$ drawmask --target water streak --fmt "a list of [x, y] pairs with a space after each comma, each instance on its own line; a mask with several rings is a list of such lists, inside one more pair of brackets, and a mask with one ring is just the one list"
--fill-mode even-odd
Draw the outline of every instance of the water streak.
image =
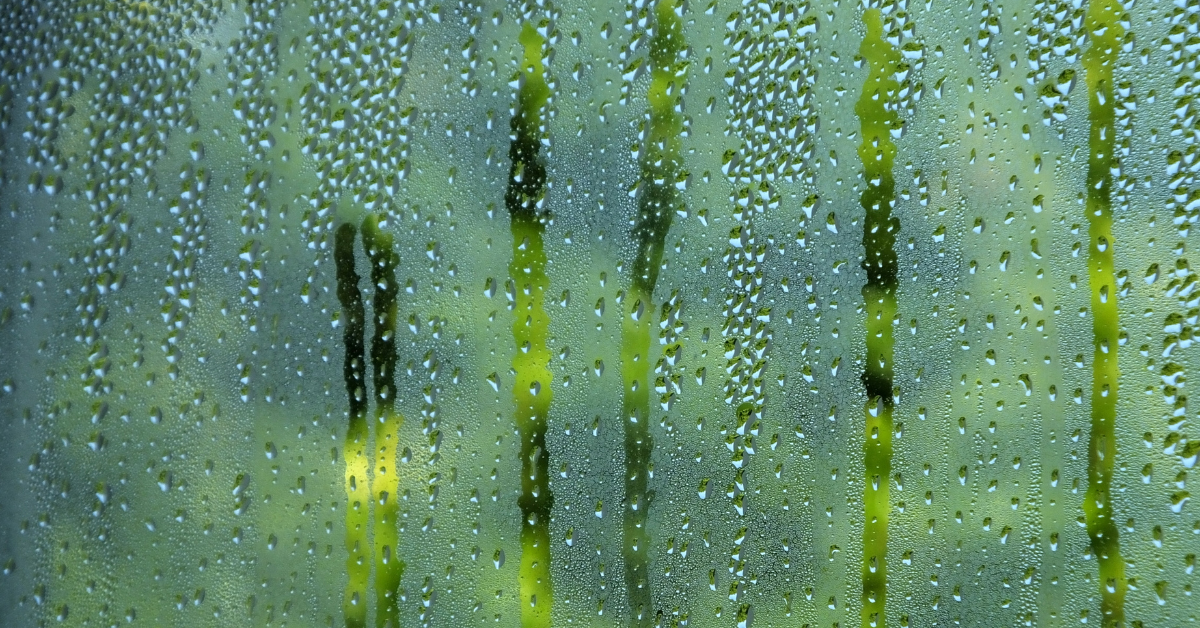
[[678, 59], [684, 47], [681, 16], [683, 6], [672, 0], [661, 0], [653, 10], [654, 21], [649, 54], [651, 77], [648, 93], [649, 121], [646, 127], [638, 203], [638, 214], [632, 233], [637, 252], [631, 264], [633, 276], [629, 293], [623, 305], [621, 358], [622, 362], [624, 447], [626, 461], [623, 556], [631, 626], [647, 626], [652, 621], [653, 609], [647, 558], [650, 541], [646, 523], [654, 492], [647, 487], [653, 470], [651, 455], [654, 445], [650, 430], [650, 325], [655, 309], [652, 298], [660, 267], [665, 238], [679, 203], [675, 184], [680, 171], [680, 160], [682, 121], [678, 111], [680, 91], [683, 87], [685, 66]]
[[524, 49], [516, 111], [511, 123], [514, 139], [510, 147], [511, 171], [505, 200], [509, 215], [514, 250], [508, 270], [515, 285], [516, 302], [514, 312], [513, 337], [517, 350], [513, 360], [515, 421], [520, 438], [521, 476], [521, 540], [522, 550], [519, 578], [522, 627], [550, 627], [553, 588], [551, 580], [549, 523], [554, 500], [549, 485], [548, 458], [546, 447], [547, 416], [553, 399], [548, 345], [549, 317], [543, 306], [549, 282], [546, 272], [547, 259], [544, 247], [544, 231], [551, 214], [545, 209], [546, 171], [540, 152], [541, 117], [551, 93], [545, 79], [543, 55], [545, 40], [530, 23], [526, 23], [519, 38]]
[[1100, 581], [1102, 625], [1106, 628], [1125, 626], [1124, 605], [1127, 583], [1110, 496], [1116, 453], [1116, 412], [1119, 373], [1117, 357], [1119, 327], [1114, 262], [1113, 218], [1111, 197], [1115, 142], [1114, 132], [1115, 104], [1112, 84], [1113, 70], [1124, 31], [1118, 19], [1124, 10], [1114, 0], [1100, 0], [1089, 5], [1084, 25], [1091, 38], [1091, 45], [1082, 57], [1089, 100], [1089, 156], [1087, 176], [1088, 269], [1093, 327], [1093, 376], [1091, 402], [1091, 426], [1088, 448], [1088, 487], [1083, 506], [1092, 549], [1098, 560]]
[[862, 15], [867, 31], [859, 52], [868, 61], [870, 70], [855, 110], [861, 122], [862, 142], [858, 150], [867, 184], [860, 200], [867, 214], [863, 224], [864, 268], [868, 279], [862, 290], [866, 311], [866, 365], [861, 378], [866, 391], [864, 456], [865, 466], [862, 576], [863, 590], [862, 625], [866, 628], [884, 627], [887, 586], [887, 554], [894, 399], [893, 384], [893, 320], [897, 311], [898, 263], [894, 245], [900, 221], [890, 214], [895, 202], [895, 183], [892, 172], [896, 149], [891, 139], [891, 130], [898, 121], [894, 98], [900, 87], [894, 76], [903, 58], [885, 38], [879, 9], [869, 9]]
[[370, 349], [376, 405], [374, 429], [376, 454], [374, 460], [374, 554], [376, 577], [376, 625], [381, 628], [398, 626], [398, 606], [397, 591], [405, 566], [398, 553], [399, 478], [395, 468], [400, 429], [404, 419], [394, 408], [396, 395], [395, 371], [397, 352], [395, 342], [397, 297], [398, 287], [394, 273], [400, 259], [393, 247], [393, 235], [381, 231], [377, 216], [368, 215], [362, 223], [362, 241], [371, 264], [371, 281], [375, 289], [372, 304], [374, 316], [374, 332]]
[[347, 628], [363, 628], [366, 624], [366, 592], [370, 578], [370, 492], [367, 413], [364, 330], [365, 311], [358, 283], [360, 278], [355, 269], [354, 248], [356, 228], [345, 222], [336, 231], [334, 256], [337, 276], [337, 295], [342, 308], [345, 351], [343, 374], [349, 405], [349, 421], [343, 449], [345, 461], [345, 487], [347, 502], [346, 514], [347, 586], [343, 603]]

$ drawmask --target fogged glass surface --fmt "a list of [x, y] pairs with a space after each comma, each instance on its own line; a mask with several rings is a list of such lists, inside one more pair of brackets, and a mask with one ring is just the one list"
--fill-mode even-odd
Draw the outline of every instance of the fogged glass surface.
[[1200, 522], [1188, 485], [1200, 448], [1186, 387], [1200, 297], [1189, 261], [1199, 206], [1200, 4], [1187, 0], [889, 1], [464, 1], [8, 0], [0, 11], [0, 620], [4, 626], [864, 626], [1189, 626], [1200, 613], [1194, 593]]

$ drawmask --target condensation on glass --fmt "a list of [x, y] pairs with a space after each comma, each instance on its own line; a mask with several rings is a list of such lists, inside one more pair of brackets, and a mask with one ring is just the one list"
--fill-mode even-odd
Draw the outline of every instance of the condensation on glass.
[[1195, 621], [1200, 521], [1188, 484], [1200, 447], [1186, 384], [1200, 303], [1189, 232], [1199, 216], [1200, 3], [1117, 0], [774, 2], [687, 1], [46, 0], [10, 2], [0, 14], [0, 608], [4, 626], [864, 626], [1183, 626]]

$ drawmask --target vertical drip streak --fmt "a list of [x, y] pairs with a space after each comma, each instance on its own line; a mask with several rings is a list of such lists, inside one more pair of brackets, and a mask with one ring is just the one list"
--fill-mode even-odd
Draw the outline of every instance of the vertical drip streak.
[[375, 289], [373, 298], [374, 330], [370, 352], [372, 365], [376, 407], [374, 428], [376, 450], [373, 488], [374, 502], [374, 547], [377, 606], [376, 625], [380, 628], [395, 628], [399, 625], [397, 592], [405, 565], [398, 555], [398, 503], [399, 479], [396, 472], [396, 447], [404, 417], [394, 410], [396, 392], [395, 371], [397, 352], [395, 344], [397, 287], [395, 272], [399, 259], [393, 248], [393, 235], [380, 231], [377, 217], [369, 214], [362, 223], [362, 241], [371, 265], [371, 281]]
[[859, 51], [869, 63], [870, 71], [855, 109], [862, 126], [862, 143], [858, 150], [867, 184], [860, 202], [866, 212], [863, 235], [867, 281], [862, 290], [866, 311], [866, 364], [862, 379], [866, 392], [864, 457], [865, 465], [862, 581], [863, 585], [862, 626], [874, 628], [883, 626], [887, 583], [887, 551], [893, 421], [893, 336], [892, 323], [897, 307], [896, 300], [898, 260], [894, 247], [899, 220], [891, 215], [895, 194], [892, 171], [896, 150], [890, 132], [899, 121], [893, 101], [900, 84], [893, 78], [902, 57], [884, 38], [880, 10], [870, 9], [862, 14], [867, 32]]
[[369, 555], [370, 494], [367, 416], [368, 405], [365, 389], [364, 308], [361, 293], [358, 287], [359, 276], [355, 270], [354, 245], [356, 230], [353, 225], [344, 222], [336, 232], [334, 253], [337, 281], [337, 295], [343, 311], [345, 354], [343, 372], [349, 404], [349, 421], [344, 446], [345, 469], [346, 511], [347, 586], [343, 603], [343, 609], [347, 628], [363, 628], [366, 623], [366, 589], [369, 583], [371, 567]]
[[649, 54], [651, 77], [648, 93], [649, 108], [639, 186], [638, 215], [632, 233], [637, 252], [632, 262], [633, 278], [622, 319], [621, 371], [624, 389], [622, 416], [624, 423], [624, 449], [626, 461], [623, 556], [631, 626], [648, 626], [653, 618], [647, 555], [649, 536], [646, 526], [653, 491], [648, 490], [648, 480], [652, 472], [653, 440], [649, 430], [650, 398], [650, 324], [654, 311], [652, 296], [660, 268], [664, 242], [679, 201], [675, 184], [680, 171], [682, 121], [677, 112], [685, 71], [678, 58], [684, 47], [680, 14], [683, 8], [674, 0], [660, 0], [653, 10], [654, 27]]
[[1122, 10], [1116, 0], [1097, 0], [1090, 3], [1084, 25], [1091, 38], [1091, 45], [1082, 58], [1088, 91], [1090, 123], [1086, 210], [1089, 227], [1088, 268], [1093, 326], [1093, 382], [1091, 400], [1091, 428], [1089, 437], [1088, 487], [1083, 506], [1092, 549], [1098, 560], [1101, 591], [1102, 626], [1106, 628], [1124, 626], [1124, 601], [1127, 585], [1110, 495], [1116, 451], [1115, 424], [1119, 373], [1117, 355], [1119, 329], [1114, 266], [1111, 195], [1115, 143], [1114, 130], [1113, 68], [1124, 32], [1119, 20]]
[[542, 209], [545, 197], [546, 169], [539, 155], [542, 111], [548, 103], [550, 92], [544, 74], [543, 50], [545, 40], [528, 21], [519, 37], [524, 49], [516, 112], [511, 122], [513, 140], [510, 148], [511, 172], [505, 200], [510, 216], [513, 250], [509, 271], [515, 285], [516, 300], [514, 312], [513, 335], [517, 350], [512, 363], [516, 372], [513, 391], [516, 423], [521, 442], [521, 537], [522, 551], [519, 578], [522, 627], [546, 628], [550, 627], [553, 590], [551, 581], [549, 525], [554, 498], [550, 490], [546, 446], [547, 415], [553, 399], [548, 345], [549, 317], [544, 308], [544, 301], [549, 282], [546, 272], [547, 259], [543, 239], [549, 212]]

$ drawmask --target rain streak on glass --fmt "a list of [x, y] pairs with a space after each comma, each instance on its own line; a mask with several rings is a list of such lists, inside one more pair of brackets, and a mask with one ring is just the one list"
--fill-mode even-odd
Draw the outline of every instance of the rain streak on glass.
[[1109, 0], [932, 1], [418, 0], [12, 0], [0, 14], [0, 471], [0, 616], [5, 626], [805, 626], [1182, 626], [1195, 621], [1200, 519], [1190, 493], [1200, 442], [1187, 387], [1200, 302], [1191, 231], [1200, 217], [1200, 3]]

